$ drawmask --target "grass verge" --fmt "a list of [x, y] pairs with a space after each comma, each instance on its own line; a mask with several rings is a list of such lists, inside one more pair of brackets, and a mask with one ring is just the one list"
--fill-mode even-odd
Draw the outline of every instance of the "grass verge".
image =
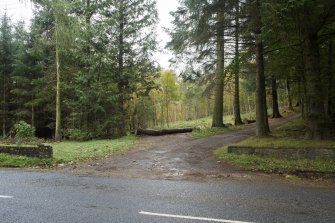
[[249, 170], [254, 170], [267, 172], [282, 173], [307, 172], [314, 172], [335, 173], [335, 160], [331, 159], [322, 158], [318, 157], [314, 159], [296, 158], [277, 158], [265, 156], [247, 155], [240, 155], [229, 153], [227, 151], [227, 147], [223, 147], [214, 151], [214, 154], [220, 159], [225, 160], [231, 163], [242, 167]]
[[52, 166], [53, 160], [51, 159], [45, 159], [22, 156], [20, 156], [5, 154], [1, 154], [0, 152], [0, 166], [3, 167], [14, 168], [33, 167], [37, 166], [42, 167]]
[[66, 141], [53, 144], [54, 154], [54, 159], [58, 162], [68, 162], [73, 161], [75, 162], [85, 160], [94, 157], [100, 157], [117, 152], [121, 151], [125, 151], [129, 149], [136, 141], [136, 136], [127, 136], [118, 139], [108, 140], [95, 140], [84, 142], [76, 142]]
[[[242, 167], [249, 170], [256, 170], [268, 172], [284, 173], [307, 172], [313, 172], [330, 173], [335, 174], [335, 159], [316, 157], [314, 159], [300, 158], [276, 158], [268, 156], [246, 155], [240, 155], [229, 153], [227, 151], [227, 147], [223, 147], [214, 151], [214, 154], [220, 159], [228, 161], [228, 162]], [[271, 146], [275, 147], [278, 146], [301, 147], [306, 148], [310, 147], [329, 148], [335, 148], [335, 140], [330, 140], [318, 141], [305, 139], [306, 127], [302, 119], [298, 119], [274, 131], [271, 136], [262, 138], [252, 137], [233, 145], [242, 146]]]
[[198, 138], [202, 137], [206, 137], [215, 135], [222, 134], [235, 130], [242, 129], [248, 126], [249, 125], [241, 125], [237, 126], [229, 126], [221, 128], [216, 127], [212, 128], [207, 128], [201, 129], [195, 128], [197, 129], [193, 130], [192, 135], [194, 137], [198, 137]]
[[47, 167], [59, 163], [77, 162], [81, 161], [86, 160], [93, 157], [102, 157], [116, 152], [129, 150], [136, 141], [136, 136], [127, 136], [118, 139], [108, 140], [95, 140], [84, 142], [75, 142], [67, 141], [55, 143], [53, 145], [53, 159], [45, 159], [28, 157], [24, 156], [20, 156], [5, 154], [0, 154], [0, 167], [11, 167], [15, 168], [30, 167]]

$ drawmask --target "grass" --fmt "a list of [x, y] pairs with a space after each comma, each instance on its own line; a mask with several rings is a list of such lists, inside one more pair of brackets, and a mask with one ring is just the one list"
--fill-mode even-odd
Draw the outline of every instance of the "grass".
[[69, 141], [61, 142], [53, 144], [54, 154], [54, 159], [58, 162], [68, 162], [73, 161], [75, 162], [85, 160], [94, 157], [101, 157], [116, 152], [128, 150], [136, 141], [136, 136], [127, 136], [118, 139], [108, 140], [95, 140], [84, 142], [73, 142]]
[[335, 159], [330, 159], [322, 158], [318, 157], [314, 159], [290, 158], [278, 158], [261, 156], [251, 155], [240, 155], [229, 153], [227, 151], [227, 147], [218, 149], [213, 152], [220, 159], [225, 160], [231, 163], [245, 168], [249, 170], [258, 170], [268, 172], [285, 173], [289, 173], [297, 171], [313, 171], [330, 173], [335, 173]]
[[[214, 154], [220, 159], [225, 160], [231, 163], [245, 168], [249, 170], [257, 170], [269, 172], [289, 173], [299, 171], [324, 172], [331, 173], [335, 173], [335, 160], [330, 158], [325, 158], [317, 157], [313, 159], [301, 158], [276, 158], [267, 156], [245, 155], [240, 155], [229, 153], [227, 151], [227, 146], [214, 151]], [[335, 148], [335, 140], [316, 141], [305, 139], [305, 135], [306, 127], [302, 119], [298, 119], [276, 130], [268, 137], [260, 138], [252, 137], [233, 145], [242, 146], [271, 146], [275, 147], [284, 146], [306, 148], [310, 147], [325, 148]]]
[[[169, 123], [169, 127], [167, 128], [179, 128], [188, 127], [199, 128], [203, 129], [206, 128], [210, 128], [212, 123], [212, 116], [210, 116], [206, 117], [197, 119], [191, 120], [178, 121]], [[223, 117], [224, 123], [228, 124], [233, 124], [234, 122], [234, 116], [232, 115], [226, 115]], [[249, 113], [246, 113], [241, 115], [241, 118], [244, 119], [255, 119], [255, 113], [253, 112]], [[162, 126], [158, 126], [154, 128], [163, 128]]]
[[0, 167], [15, 167], [19, 168], [24, 167], [47, 167], [59, 163], [77, 162], [81, 161], [86, 160], [93, 157], [102, 157], [116, 152], [129, 150], [136, 141], [136, 136], [127, 136], [118, 139], [108, 140], [95, 140], [84, 142], [77, 142], [67, 141], [55, 143], [53, 145], [53, 159], [45, 159], [28, 157], [24, 156], [20, 156], [5, 154], [0, 154]]
[[335, 148], [335, 140], [312, 140], [306, 139], [306, 127], [304, 122], [302, 119], [298, 119], [281, 127], [276, 130], [272, 132], [270, 136], [261, 138], [256, 137], [252, 137], [240, 142], [234, 145], [245, 146], [274, 146], [305, 147]]
[[[234, 130], [240, 129], [243, 128], [243, 125], [239, 126], [232, 126], [221, 128], [213, 128], [211, 127], [212, 121], [212, 117], [210, 116], [208, 117], [191, 120], [179, 121], [170, 123], [168, 128], [179, 128], [190, 127], [194, 128], [193, 133], [192, 131], [192, 136], [197, 137], [206, 137], [214, 135], [221, 134]], [[223, 117], [223, 119], [225, 124], [232, 124], [234, 123], [234, 119], [233, 115], [227, 115]], [[241, 115], [242, 119], [248, 119], [250, 120], [255, 119], [255, 113], [253, 112], [251, 113], [246, 113]], [[159, 129], [164, 128], [163, 126], [158, 126], [153, 129]]]
[[51, 166], [53, 161], [51, 160], [53, 159], [45, 159], [35, 158], [23, 156], [18, 156], [6, 154], [1, 154], [0, 152], [0, 166], [3, 167], [12, 167], [16, 168], [29, 167], [33, 167], [37, 166], [42, 167]]
[[246, 125], [241, 125], [237, 126], [232, 126], [220, 128], [216, 127], [215, 128], [211, 128], [197, 129], [193, 130], [192, 135], [194, 137], [198, 137], [198, 138], [202, 137], [206, 137], [215, 135], [222, 134], [235, 130], [242, 129], [246, 127]]

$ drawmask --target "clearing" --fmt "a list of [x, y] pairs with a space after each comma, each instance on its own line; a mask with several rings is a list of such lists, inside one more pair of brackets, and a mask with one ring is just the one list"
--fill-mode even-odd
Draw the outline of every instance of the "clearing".
[[[254, 135], [255, 129], [253, 123], [242, 129], [229, 132], [221, 135], [217, 135], [203, 138], [195, 138], [187, 134], [183, 134], [149, 137], [141, 137], [136, 145], [129, 151], [111, 155], [104, 158], [94, 159], [77, 164], [66, 165], [56, 169], [66, 172], [71, 172], [83, 175], [112, 176], [135, 178], [164, 179], [215, 179], [229, 177], [233, 176], [238, 177], [249, 178], [255, 175], [249, 171], [243, 169], [229, 164], [223, 161], [219, 161], [219, 159], [213, 155], [213, 150], [225, 145], [236, 142]], [[297, 118], [297, 116], [291, 116], [280, 119], [274, 119], [270, 120], [271, 129], [276, 128]]]

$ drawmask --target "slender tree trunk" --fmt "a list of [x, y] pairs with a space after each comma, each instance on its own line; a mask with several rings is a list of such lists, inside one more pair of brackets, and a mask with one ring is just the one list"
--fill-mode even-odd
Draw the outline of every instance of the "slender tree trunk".
[[288, 102], [288, 106], [289, 110], [293, 111], [292, 95], [291, 92], [290, 81], [287, 77], [286, 82], [286, 89]]
[[60, 64], [59, 51], [59, 42], [58, 37], [59, 33], [58, 26], [58, 15], [55, 15], [55, 51], [56, 67], [56, 113], [56, 119], [55, 136], [55, 140], [57, 141], [61, 140], [61, 92], [60, 94], [61, 82]]
[[264, 109], [265, 115], [264, 117], [265, 121], [265, 125], [267, 133], [270, 133], [270, 131], [268, 117], [268, 110], [267, 103], [266, 94], [265, 96], [265, 100]]
[[[300, 75], [299, 82], [300, 92], [299, 90], [301, 101], [301, 113], [303, 118], [306, 119], [308, 118], [306, 116], [308, 112], [307, 96], [306, 77], [304, 65], [303, 56], [302, 57], [300, 63], [300, 67], [297, 69], [301, 70]], [[303, 55], [303, 52], [301, 52], [301, 55]]]
[[235, 30], [235, 68], [234, 66], [235, 72], [234, 70], [235, 75], [234, 82], [235, 82], [234, 93], [234, 123], [235, 125], [239, 125], [243, 124], [242, 120], [241, 119], [240, 100], [239, 80], [240, 65], [239, 40], [239, 1], [236, 1], [236, 5]]
[[328, 87], [328, 94], [327, 99], [328, 97], [327, 108], [327, 113], [330, 119], [334, 122], [335, 122], [335, 88], [333, 68], [333, 40], [331, 39], [328, 44]]
[[34, 127], [35, 127], [35, 109], [33, 104], [31, 107], [31, 126]]
[[2, 122], [3, 138], [7, 137], [6, 136], [6, 122], [7, 116], [6, 118], [7, 114], [7, 105], [6, 88], [7, 84], [6, 83], [6, 78], [4, 73], [3, 76], [4, 74], [3, 81], [3, 118]]
[[214, 109], [213, 114], [212, 127], [224, 127], [223, 120], [223, 102], [224, 80], [224, 10], [220, 11], [218, 15], [217, 30], [217, 44], [216, 48], [217, 52], [217, 61], [216, 74], [215, 83], [216, 85], [215, 90], [215, 94]]
[[118, 74], [120, 78], [118, 85], [119, 93], [119, 103], [120, 117], [121, 115], [118, 131], [119, 131], [119, 135], [124, 135], [126, 134], [125, 123], [126, 113], [125, 115], [124, 100], [124, 94], [126, 93], [124, 90], [127, 84], [126, 85], [127, 80], [125, 80], [124, 75], [124, 27], [125, 23], [124, 6], [124, 2], [125, 1], [121, 0], [119, 4], [120, 4], [120, 9], [119, 14], [120, 12], [119, 21], [119, 35], [118, 39], [119, 43], [118, 50], [119, 50], [118, 55], [118, 62], [119, 74]]
[[210, 116], [211, 115], [211, 111], [210, 107], [211, 109], [210, 96], [209, 96], [206, 98], [207, 104], [206, 110], [207, 114], [206, 116]]
[[151, 101], [153, 109], [153, 117], [152, 115], [153, 126], [157, 126], [157, 113], [156, 102], [155, 101]]
[[273, 75], [272, 78], [272, 86], [271, 84], [272, 88], [272, 112], [273, 110], [272, 118], [280, 118], [282, 117], [279, 111], [278, 99], [277, 86], [277, 81], [275, 77]]
[[253, 110], [252, 105], [251, 107], [250, 98], [248, 94], [247, 99], [248, 107], [248, 111], [250, 114]]
[[261, 25], [260, 2], [260, 0], [255, 0], [254, 13], [254, 21], [256, 25], [254, 31], [256, 38], [255, 42], [256, 48], [256, 62], [257, 66], [256, 79], [256, 136], [262, 137], [268, 135], [269, 131], [267, 112], [266, 99], [265, 79], [264, 68], [264, 60], [263, 45], [261, 29], [262, 25]]
[[166, 102], [166, 122], [168, 128], [169, 126], [169, 104], [170, 103]]
[[327, 132], [327, 128], [324, 105], [323, 102], [323, 93], [320, 70], [320, 60], [318, 40], [318, 36], [317, 32], [310, 31], [308, 26], [305, 24], [304, 43], [303, 50], [307, 88], [308, 89], [307, 94], [308, 105], [307, 122], [310, 133], [309, 137], [313, 139], [321, 139], [325, 138]]
[[164, 109], [163, 103], [161, 105], [161, 126], [164, 127], [165, 125]]

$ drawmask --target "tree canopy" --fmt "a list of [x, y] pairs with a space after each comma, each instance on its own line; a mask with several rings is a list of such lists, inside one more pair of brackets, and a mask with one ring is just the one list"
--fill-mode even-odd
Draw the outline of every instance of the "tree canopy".
[[[241, 124], [246, 114], [257, 121], [256, 135], [263, 136], [269, 134], [268, 113], [278, 119], [285, 110], [299, 109], [308, 125], [308, 137], [314, 139], [328, 138], [335, 125], [334, 54], [335, 18], [335, 2], [331, 0], [310, 1], [306, 0], [286, 0], [282, 1], [268, 0], [180, 0], [178, 9], [171, 13], [173, 20], [171, 29], [167, 31], [171, 38], [166, 47], [174, 52], [171, 62], [181, 65], [181, 71], [165, 70], [158, 66], [153, 55], [157, 51], [156, 28], [159, 19], [155, 0], [106, 0], [102, 1], [84, 0], [34, 0], [35, 12], [29, 28], [22, 22], [12, 23], [7, 14], [1, 15], [0, 24], [0, 122], [3, 137], [10, 136], [16, 122], [24, 121], [37, 128], [48, 128], [54, 132], [55, 139], [68, 138], [81, 140], [95, 138], [109, 138], [126, 134], [137, 128], [168, 126], [174, 121], [193, 119], [212, 116], [212, 127], [223, 127], [228, 123]], [[224, 115], [233, 115], [233, 120], [224, 120]]]

